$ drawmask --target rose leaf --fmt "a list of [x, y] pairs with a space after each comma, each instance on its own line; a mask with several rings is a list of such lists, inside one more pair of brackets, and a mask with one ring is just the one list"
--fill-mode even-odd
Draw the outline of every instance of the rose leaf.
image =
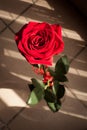
[[34, 91], [33, 89], [28, 99], [27, 104], [29, 105], [33, 105], [37, 104], [40, 100], [44, 98], [44, 92], [42, 88], [40, 87], [36, 87], [35, 89], [34, 87]]
[[69, 69], [69, 63], [68, 59], [66, 55], [65, 55], [61, 57], [57, 62], [55, 66], [55, 72], [58, 74], [67, 74], [67, 73]]
[[59, 83], [56, 79], [54, 82], [54, 86], [52, 88], [54, 94], [57, 95]]
[[52, 89], [51, 91], [48, 87], [44, 92], [45, 93], [44, 98], [47, 102], [55, 102], [56, 97], [55, 96], [53, 92], [52, 93]]
[[33, 84], [28, 84], [28, 87], [31, 92], [35, 87]]
[[48, 107], [52, 110], [50, 111], [56, 112], [60, 109], [61, 105], [61, 103], [58, 99], [57, 103], [55, 103], [47, 102]]
[[67, 77], [65, 75], [61, 74], [60, 75], [56, 73], [54, 77], [54, 79], [59, 81], [60, 82], [64, 82], [68, 81]]
[[65, 93], [65, 89], [64, 85], [59, 85], [58, 88], [57, 95], [57, 99], [59, 99], [63, 97]]
[[41, 88], [45, 88], [45, 83], [44, 85], [43, 81], [35, 79], [36, 78], [33, 78], [31, 79], [34, 86], [37, 87]]

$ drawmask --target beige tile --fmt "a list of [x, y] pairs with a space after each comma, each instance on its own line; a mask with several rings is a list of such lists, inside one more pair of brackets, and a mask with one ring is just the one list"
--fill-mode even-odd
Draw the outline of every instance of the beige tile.
[[[22, 81], [25, 82], [29, 82], [32, 77], [34, 76], [34, 71], [33, 73], [31, 65], [26, 61], [26, 60], [19, 52], [16, 45], [16, 41], [15, 43], [13, 32], [12, 34], [11, 31], [10, 32], [8, 28], [5, 32], [3, 32], [0, 38], [1, 43], [2, 43], [4, 44], [0, 44], [1, 51], [0, 52], [0, 66], [1, 66], [0, 68], [2, 75], [0, 79], [4, 82], [5, 81], [11, 81], [9, 80], [13, 81], [15, 80], [19, 82], [21, 81], [22, 83]], [[38, 76], [36, 75], [36, 77], [40, 77]]]
[[10, 128], [9, 127], [5, 127], [2, 129], [6, 130], [10, 130]]
[[[19, 112], [22, 107], [26, 107], [26, 109], [22, 112], [13, 120], [9, 126], [12, 130], [20, 130], [18, 129], [25, 130], [37, 130], [35, 129], [42, 130], [49, 130], [47, 129], [54, 130], [66, 130], [64, 129], [71, 130], [75, 129], [78, 130], [86, 130], [87, 128], [87, 112], [86, 108], [87, 100], [86, 101], [87, 97], [86, 93], [87, 91], [86, 87], [87, 85], [86, 79], [87, 75], [86, 70], [87, 72], [87, 56], [86, 54], [87, 50], [86, 49], [72, 62], [68, 76], [69, 80], [69, 82], [67, 83], [69, 90], [66, 91], [66, 95], [63, 101], [62, 107], [60, 111], [59, 112], [55, 114], [50, 111], [49, 110], [44, 102], [45, 101], [40, 102], [39, 104], [32, 108], [26, 106], [26, 101], [28, 97], [29, 93], [29, 91], [27, 85], [30, 81], [31, 77], [35, 77], [40, 78], [39, 76], [35, 76], [33, 72], [32, 71], [31, 67], [21, 55], [18, 51], [14, 40], [14, 36], [12, 32], [8, 29], [7, 29], [2, 33], [0, 37], [0, 42], [3, 44], [0, 44], [0, 99], [1, 97], [0, 106], [0, 118], [4, 120], [4, 122], [8, 122], [9, 120], [13, 118], [13, 116]], [[83, 48], [86, 43], [86, 39], [87, 37], [85, 29], [85, 24], [84, 20], [68, 3], [61, 1], [57, 1], [57, 3], [55, 3], [55, 1], [50, 0], [44, 1], [38, 0], [35, 4], [28, 9], [22, 16], [17, 18], [13, 24], [10, 27], [16, 32], [26, 23], [32, 20], [35, 21], [41, 21], [39, 22], [45, 21], [51, 23], [59, 23], [62, 25], [63, 29], [63, 39], [65, 44], [65, 48], [64, 53], [68, 55], [69, 59], [71, 59]], [[1, 1], [0, 8], [0, 15], [6, 23], [10, 23], [10, 21], [14, 20], [22, 11], [32, 3], [35, 1], [33, 0], [24, 0], [16, 1], [18, 0], [13, 1], [9, 0], [7, 4], [5, 0]], [[0, 27], [1, 27], [2, 30], [4, 26], [2, 22], [1, 21]], [[54, 64], [57, 60], [58, 56], [57, 55], [54, 59]], [[0, 124], [1, 126], [4, 124]]]
[[34, 4], [36, 5], [47, 8], [51, 10], [54, 10], [47, 0], [39, 0]]
[[21, 110], [21, 108], [26, 106], [26, 102], [29, 94], [27, 85], [22, 83], [17, 83], [17, 81], [11, 82], [7, 81], [9, 82], [1, 83], [0, 84], [0, 100], [1, 98], [0, 105], [0, 117], [3, 121], [7, 123], [10, 119], [14, 117], [15, 114]]
[[5, 123], [1, 123], [0, 121], [0, 130], [11, 130]]
[[55, 15], [54, 11], [50, 10], [47, 8], [42, 7], [37, 5], [33, 5], [35, 6], [31, 6], [33, 7], [30, 9], [24, 14], [27, 21], [28, 22], [29, 21], [33, 21], [31, 20], [35, 21], [42, 22], [44, 21], [50, 23], [55, 23], [56, 20], [58, 24], [58, 20], [59, 22], [62, 22], [57, 19], [59, 18]]
[[27, 63], [27, 62], [19, 52], [16, 46], [16, 44], [14, 40], [14, 36], [12, 32], [8, 29], [7, 29], [1, 34], [0, 41], [4, 44], [0, 44], [0, 50], [1, 48], [0, 55], [0, 100], [1, 98], [0, 105], [0, 115], [1, 119], [2, 119], [6, 122], [8, 122], [21, 108], [26, 106], [26, 102], [28, 98], [29, 92], [28, 85], [26, 84], [30, 83], [32, 77], [36, 77], [39, 78], [39, 76], [35, 76], [34, 72], [33, 72], [29, 63]]
[[63, 100], [61, 112], [63, 113], [63, 112], [67, 114], [68, 116], [69, 114], [72, 115], [74, 117], [81, 118], [82, 119], [86, 119], [87, 121], [87, 113], [86, 108], [80, 100], [74, 95], [73, 91], [69, 88], [70, 89], [66, 89], [65, 99]]
[[10, 0], [6, 2], [5, 0], [1, 0], [0, 5], [0, 14], [1, 18], [3, 18], [7, 24], [8, 23], [9, 23], [13, 20], [24, 10], [28, 7], [31, 3], [31, 0], [30, 1], [30, 3], [28, 0], [27, 2], [22, 0], [16, 0], [14, 1]]
[[[30, 129], [34, 130], [36, 129], [41, 130], [39, 129], [45, 130], [43, 129], [48, 130], [48, 129], [53, 130], [55, 129], [56, 130], [60, 129], [61, 130], [65, 130], [65, 129], [69, 130], [78, 129], [86, 130], [87, 126], [86, 122], [87, 122], [86, 120], [75, 118], [74, 117], [59, 113], [60, 114], [58, 114], [54, 116], [54, 115], [50, 117], [52, 119], [48, 120], [46, 120], [45, 122], [46, 116], [44, 120], [38, 121], [34, 122], [36, 121], [27, 120], [24, 118], [20, 116], [15, 120], [14, 120], [12, 124], [10, 125], [11, 129], [15, 130], [16, 128], [16, 130], [20, 129], [22, 130], [26, 129], [26, 130]], [[50, 114], [49, 111], [48, 114]]]
[[[67, 55], [70, 60], [75, 59], [73, 58], [77, 56], [77, 55], [82, 49], [85, 45], [85, 42], [79, 42], [75, 40], [70, 39], [66, 37], [65, 39], [64, 37], [65, 48], [63, 53]], [[80, 45], [83, 44], [82, 46]]]
[[[42, 0], [37, 0], [39, 1], [35, 1], [37, 2], [31, 6], [22, 16], [23, 17], [19, 17], [11, 26], [12, 29], [13, 27], [13, 30], [18, 31], [22, 25], [31, 21], [36, 21], [41, 22], [45, 21], [49, 23], [61, 23], [62, 22], [57, 13], [51, 9], [50, 10], [51, 6], [49, 4], [47, 5], [48, 2], [44, 0], [40, 1]], [[46, 4], [47, 7], [45, 7]]]
[[[65, 2], [60, 1], [56, 3], [53, 1], [44, 1], [46, 0], [41, 1], [39, 0], [28, 10], [24, 13], [22, 17], [17, 19], [11, 26], [15, 32], [19, 31], [19, 30], [23, 25], [24, 24], [29, 22], [30, 21], [36, 21], [41, 22], [45, 21], [49, 23], [58, 23], [63, 26], [62, 27], [63, 39], [65, 44], [65, 48], [63, 53], [69, 56], [69, 59], [71, 59], [83, 48], [86, 43], [85, 38], [86, 40], [86, 36], [87, 37], [85, 32], [84, 31], [85, 28], [84, 19], [82, 21], [82, 17], [76, 13], [72, 6], [67, 5]], [[53, 10], [50, 8], [48, 7], [51, 7], [55, 9]], [[54, 60], [55, 63], [55, 60], [57, 57], [56, 55], [56, 57]], [[23, 19], [23, 23], [21, 22]], [[79, 23], [78, 25], [78, 21], [80, 21]], [[72, 18], [75, 17], [75, 19]], [[47, 7], [44, 6], [46, 5]], [[70, 9], [71, 6], [71, 11]], [[71, 13], [72, 15], [69, 14]]]
[[87, 61], [86, 63], [87, 59], [87, 52], [86, 54], [87, 50], [86, 47], [80, 55], [79, 53], [79, 56], [72, 62], [71, 67], [69, 71], [68, 78], [69, 78], [69, 82], [67, 83], [68, 87], [70, 87], [75, 95], [76, 95], [78, 99], [80, 99], [83, 103], [83, 104], [87, 105]]
[[26, 18], [23, 16], [21, 16], [17, 19], [16, 19], [14, 23], [10, 26], [15, 32], [15, 33], [19, 31], [22, 27], [23, 25], [27, 23]]
[[[45, 101], [41, 101], [37, 106], [31, 108], [27, 108], [9, 125], [11, 129], [15, 130], [16, 128], [16, 130], [20, 129], [22, 130], [26, 129], [26, 130], [30, 129], [34, 130], [36, 129], [40, 130], [40, 129], [44, 130], [45, 128], [45, 130], [49, 129], [54, 130], [54, 129], [56, 130], [60, 129], [61, 130], [65, 130], [65, 129], [69, 130], [78, 129], [86, 130], [87, 126], [87, 118], [85, 114], [86, 109], [84, 109], [84, 107], [79, 103], [78, 102], [76, 99], [69, 97], [67, 97], [63, 103], [62, 109], [58, 112], [57, 113], [53, 113], [49, 110], [44, 102]], [[71, 95], [73, 94], [70, 94], [70, 92], [67, 93]], [[85, 112], [82, 112], [83, 111]]]
[[[17, 49], [16, 44], [14, 40], [14, 36], [9, 29], [5, 30], [1, 35], [0, 40], [2, 44], [0, 44], [0, 50], [1, 48], [0, 55], [0, 101], [0, 115], [1, 119], [2, 119], [6, 122], [14, 116], [21, 108], [22, 107], [26, 106], [26, 102], [28, 97], [29, 91], [28, 93], [28, 89], [27, 82], [28, 84], [30, 80], [29, 71], [30, 69], [28, 63], [22, 57], [19, 53]], [[27, 71], [27, 74], [23, 74], [26, 73]], [[21, 65], [20, 63], [21, 61]], [[23, 65], [24, 64], [26, 65]], [[33, 73], [32, 74], [33, 76]]]
[[0, 33], [5, 27], [4, 23], [0, 20]]
[[34, 5], [33, 7], [32, 5], [32, 9], [31, 7], [25, 14], [24, 12], [24, 15], [16, 20], [11, 26], [11, 29], [12, 27], [15, 32], [19, 31], [20, 28], [25, 24], [31, 21], [43, 22], [44, 21], [51, 23], [52, 23], [57, 19], [53, 16], [48, 15], [52, 12], [51, 11], [47, 12], [45, 9], [45, 13], [41, 7], [40, 8], [40, 9], [36, 7], [38, 6]]
[[0, 129], [5, 126], [5, 125], [0, 119]]

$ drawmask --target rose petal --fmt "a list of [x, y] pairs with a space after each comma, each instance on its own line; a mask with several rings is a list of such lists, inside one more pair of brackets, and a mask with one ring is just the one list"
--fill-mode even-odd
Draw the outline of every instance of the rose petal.
[[26, 58], [29, 63], [34, 64], [41, 64], [49, 66], [51, 66], [53, 61], [53, 57], [48, 58], [50, 59], [46, 59], [42, 60], [44, 59], [37, 60], [33, 57], [31, 56], [27, 56], [26, 54]]
[[57, 36], [58, 34], [60, 38], [62, 38], [61, 27], [61, 26], [57, 24], [52, 24], [54, 25], [51, 25], [54, 30], [57, 34]]

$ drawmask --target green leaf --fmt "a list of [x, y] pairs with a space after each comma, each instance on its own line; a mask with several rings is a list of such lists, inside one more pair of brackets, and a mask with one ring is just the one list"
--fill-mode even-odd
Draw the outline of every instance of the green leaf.
[[44, 99], [44, 87], [45, 87], [44, 83], [40, 80], [38, 80], [34, 78], [31, 79], [33, 84], [31, 85], [35, 87], [32, 91], [29, 98], [27, 103], [31, 105], [37, 104], [43, 97]]
[[59, 85], [58, 88], [57, 95], [57, 99], [59, 99], [63, 97], [65, 93], [65, 89], [64, 85]]
[[36, 78], [33, 78], [31, 79], [33, 84], [35, 87], [40, 87], [38, 88], [42, 87], [40, 88], [45, 88], [45, 83], [44, 85], [43, 81], [35, 79]]
[[52, 88], [54, 94], [57, 95], [58, 88], [59, 84], [60, 83], [56, 80], [55, 82], [54, 80], [54, 86]]
[[53, 103], [47, 102], [48, 107], [54, 112], [57, 112], [58, 111], [56, 107], [55, 108], [55, 103]]
[[63, 56], [58, 60], [56, 64], [55, 69], [56, 74], [60, 75], [58, 74], [60, 74], [64, 75], [62, 74], [67, 74], [67, 73], [69, 69], [69, 62], [67, 56], [65, 56], [67, 55]]
[[58, 81], [54, 81], [54, 86], [52, 88], [53, 92], [56, 96], [57, 101], [58, 100], [63, 97], [65, 93], [65, 89], [64, 85], [59, 84], [59, 82]]
[[61, 101], [59, 100], [58, 99], [56, 104], [55, 102], [55, 106], [58, 111], [61, 107]]
[[52, 110], [50, 111], [56, 112], [60, 109], [61, 105], [61, 102], [59, 100], [55, 103], [53, 103], [47, 102], [48, 107]]
[[60, 82], [64, 82], [68, 81], [67, 77], [65, 75], [61, 74], [60, 75], [56, 74], [55, 73], [54, 79], [59, 81]]
[[28, 84], [28, 86], [31, 92], [35, 87], [33, 84]]
[[48, 87], [44, 92], [45, 92], [44, 99], [48, 102], [55, 102], [56, 97], [55, 96], [53, 92], [52, 93], [52, 89], [51, 91]]
[[27, 104], [32, 105], [33, 105], [37, 104], [40, 100], [44, 98], [44, 92], [42, 88], [41, 87], [38, 87], [34, 88], [34, 89], [31, 93], [29, 98], [27, 102]]

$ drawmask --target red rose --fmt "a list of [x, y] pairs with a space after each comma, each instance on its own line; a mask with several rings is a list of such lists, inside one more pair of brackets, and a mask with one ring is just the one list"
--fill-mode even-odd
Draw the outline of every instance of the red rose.
[[53, 55], [58, 54], [63, 51], [64, 47], [64, 44], [62, 40], [61, 31], [61, 26], [60, 26], [56, 24], [51, 25], [45, 22], [41, 23], [33, 22], [29, 22], [29, 23], [23, 26], [21, 30], [17, 33], [16, 32], [16, 36], [15, 39], [19, 50], [27, 60], [29, 63], [33, 64], [37, 64], [52, 65], [52, 60]]

